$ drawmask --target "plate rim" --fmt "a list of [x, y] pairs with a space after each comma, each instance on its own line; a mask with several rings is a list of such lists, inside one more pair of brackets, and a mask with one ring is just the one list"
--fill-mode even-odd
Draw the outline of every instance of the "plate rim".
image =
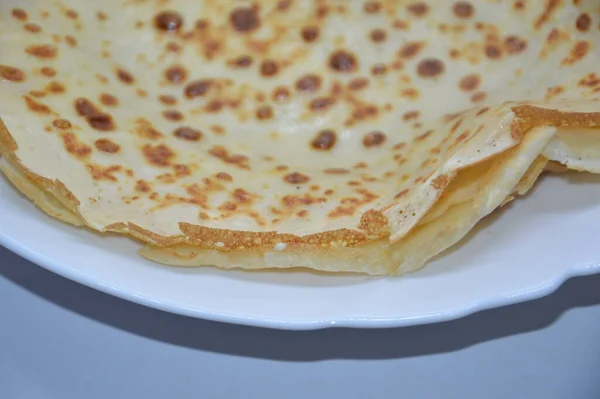
[[147, 307], [174, 314], [215, 322], [252, 327], [282, 330], [301, 331], [319, 330], [331, 328], [375, 329], [399, 328], [438, 323], [460, 319], [485, 310], [512, 305], [541, 298], [553, 293], [570, 278], [600, 273], [600, 261], [577, 265], [569, 268], [565, 268], [564, 272], [547, 281], [532, 288], [517, 292], [500, 295], [472, 302], [463, 306], [430, 314], [425, 314], [409, 317], [382, 318], [372, 317], [344, 317], [310, 321], [293, 321], [264, 317], [260, 318], [227, 313], [222, 311], [212, 311], [190, 308], [186, 306], [152, 298], [148, 295], [126, 291], [78, 272], [42, 255], [33, 249], [21, 244], [0, 231], [0, 245], [19, 256], [36, 265], [69, 280], [112, 296]]

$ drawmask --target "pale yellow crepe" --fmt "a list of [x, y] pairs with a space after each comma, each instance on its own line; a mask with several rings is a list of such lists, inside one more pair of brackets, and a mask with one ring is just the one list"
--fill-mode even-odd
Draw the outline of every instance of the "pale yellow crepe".
[[600, 172], [600, 11], [596, 0], [568, 1], [336, 1], [131, 0], [81, 1], [3, 0], [0, 4], [0, 136], [1, 168], [12, 183], [46, 212], [59, 219], [99, 231], [129, 234], [147, 243], [143, 256], [166, 264], [256, 269], [297, 267], [374, 274], [402, 274], [422, 267], [428, 259], [458, 242], [483, 217], [531, 188], [544, 168]]

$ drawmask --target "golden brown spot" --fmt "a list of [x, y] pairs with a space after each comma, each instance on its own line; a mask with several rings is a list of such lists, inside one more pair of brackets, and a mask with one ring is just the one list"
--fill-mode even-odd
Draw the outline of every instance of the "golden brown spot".
[[526, 4], [525, 0], [516, 0], [514, 4], [514, 8], [517, 10], [522, 10], [526, 8]]
[[101, 21], [104, 21], [108, 19], [108, 18], [107, 14], [101, 11], [98, 11], [96, 14], [97, 19]]
[[416, 137], [414, 141], [417, 142], [423, 141], [424, 140], [430, 136], [433, 132], [433, 130], [429, 130], [424, 133]]
[[226, 148], [222, 146], [215, 146], [208, 151], [209, 154], [217, 158], [226, 163], [230, 164], [235, 165], [243, 169], [250, 169], [248, 165], [248, 157], [240, 154], [230, 154]]
[[23, 97], [28, 107], [31, 111], [44, 114], [48, 114], [51, 113], [51, 109], [47, 106], [34, 100], [30, 97], [25, 95]]
[[75, 101], [74, 105], [78, 115], [87, 117], [90, 116], [100, 115], [101, 111], [90, 101], [84, 98], [79, 98]]
[[56, 75], [56, 71], [53, 68], [49, 67], [42, 67], [40, 70], [41, 74], [47, 77], [53, 77]]
[[163, 167], [170, 166], [172, 158], [174, 158], [175, 155], [166, 145], [162, 144], [155, 146], [149, 145], [151, 144], [146, 144], [142, 150], [144, 155], [149, 163], [159, 167]]
[[375, 131], [369, 133], [364, 136], [363, 141], [363, 145], [368, 148], [380, 146], [384, 144], [387, 139], [387, 138], [385, 134], [379, 131]]
[[183, 83], [187, 78], [187, 73], [186, 69], [179, 65], [175, 65], [168, 68], [164, 71], [164, 76], [167, 81], [171, 83], [176, 84]]
[[174, 42], [168, 42], [166, 45], [166, 50], [173, 53], [180, 53], [182, 49], [182, 48], [178, 43]]
[[409, 192], [409, 189], [405, 189], [401, 191], [394, 196], [395, 199], [399, 199], [404, 196]]
[[269, 77], [274, 76], [278, 71], [278, 67], [277, 63], [271, 60], [266, 60], [264, 61], [263, 61], [260, 68], [260, 72], [262, 76]]
[[160, 95], [159, 98], [159, 100], [162, 104], [167, 105], [173, 105], [177, 103], [177, 101], [175, 97], [170, 95]]
[[99, 181], [106, 180], [115, 182], [119, 180], [113, 174], [120, 171], [123, 169], [121, 165], [113, 165], [106, 167], [100, 165], [88, 164], [86, 166], [91, 175], [93, 179]]
[[338, 72], [352, 72], [356, 70], [358, 66], [358, 62], [355, 56], [351, 53], [347, 51], [343, 50], [338, 50], [331, 55], [329, 61], [329, 66], [334, 70]]
[[450, 131], [451, 133], [455, 133], [464, 121], [464, 119], [462, 118], [458, 120], [457, 120], [453, 126], [452, 126]]
[[405, 59], [410, 59], [414, 57], [424, 48], [425, 44], [424, 42], [408, 42], [403, 45], [399, 51], [399, 56]]
[[370, 81], [366, 78], [353, 78], [348, 84], [348, 88], [351, 90], [355, 91], [363, 89], [367, 87]]
[[391, 65], [392, 68], [396, 70], [400, 70], [403, 69], [405, 64], [404, 63], [402, 60], [395, 60]]
[[563, 87], [559, 86], [548, 87], [545, 96], [545, 100], [550, 100], [555, 97], [563, 93], [565, 90]]
[[394, 28], [398, 30], [407, 30], [409, 27], [409, 23], [405, 21], [401, 20], [395, 20], [392, 25], [393, 27]]
[[584, 32], [588, 31], [591, 25], [591, 18], [588, 13], [583, 13], [577, 18], [576, 23], [576, 27], [578, 31]]
[[248, 204], [252, 202], [253, 195], [244, 190], [245, 189], [238, 188], [233, 191], [232, 195], [235, 201], [239, 203]]
[[251, 57], [246, 55], [243, 55], [229, 62], [229, 64], [235, 66], [235, 67], [244, 68], [248, 67], [252, 64], [252, 60], [253, 61]]
[[418, 90], [413, 88], [408, 88], [410, 89], [405, 89], [400, 92], [401, 96], [407, 98], [415, 100], [419, 98], [419, 94]]
[[169, 32], [176, 31], [182, 26], [183, 20], [181, 16], [177, 13], [173, 11], [165, 11], [156, 15], [154, 19], [154, 26], [161, 31], [165, 31]]
[[57, 119], [52, 122], [53, 126], [59, 129], [64, 130], [71, 128], [72, 125], [71, 124], [68, 120], [64, 119]]
[[178, 128], [174, 130], [173, 135], [178, 138], [188, 141], [199, 141], [202, 139], [203, 135], [201, 131], [190, 127], [184, 126]]
[[90, 126], [98, 130], [104, 131], [113, 130], [114, 126], [112, 119], [109, 115], [103, 113], [97, 109], [95, 105], [88, 100], [84, 98], [78, 98], [74, 105], [78, 115], [85, 117], [88, 122]]
[[484, 92], [478, 92], [474, 94], [473, 94], [471, 98], [471, 102], [475, 102], [474, 103], [483, 101], [487, 98], [487, 94]]
[[454, 14], [459, 18], [469, 18], [473, 16], [474, 12], [474, 8], [472, 4], [468, 2], [464, 1], [459, 1], [454, 4], [453, 9]]
[[387, 36], [387, 34], [385, 30], [378, 28], [373, 30], [370, 33], [370, 38], [372, 41], [377, 43], [386, 40]]
[[311, 148], [318, 150], [325, 151], [329, 150], [334, 147], [337, 141], [337, 137], [334, 131], [328, 129], [320, 132], [315, 136], [311, 142]]
[[313, 99], [310, 103], [310, 109], [316, 112], [319, 112], [324, 111], [331, 107], [335, 102], [335, 98], [325, 97], [321, 97], [319, 98]]
[[89, 146], [78, 141], [76, 136], [72, 133], [62, 133], [61, 136], [65, 148], [69, 153], [74, 155], [79, 158], [82, 158], [88, 156], [92, 150]]
[[343, 168], [328, 168], [322, 171], [325, 173], [328, 174], [346, 174], [350, 173], [350, 170]]
[[116, 107], [119, 103], [118, 99], [114, 96], [110, 94], [106, 93], [102, 93], [100, 96], [100, 101], [103, 105], [111, 107]]
[[417, 72], [421, 77], [428, 78], [432, 78], [438, 76], [444, 72], [445, 68], [444, 63], [437, 59], [434, 58], [424, 59], [424, 60], [420, 61], [417, 67]]
[[224, 211], [233, 211], [237, 209], [237, 205], [236, 204], [229, 201], [225, 201], [223, 204], [218, 207], [219, 210]]
[[100, 140], [96, 140], [94, 144], [96, 148], [100, 151], [111, 154], [116, 153], [120, 151], [120, 146], [112, 141], [108, 139], [98, 139]]
[[137, 118], [136, 121], [136, 125], [134, 131], [139, 137], [146, 139], [152, 140], [156, 140], [163, 137], [164, 135], [152, 126], [152, 124], [143, 118]]
[[65, 88], [61, 83], [54, 81], [53, 81], [46, 85], [45, 90], [46, 92], [54, 94], [58, 94], [63, 93], [65, 92]]
[[418, 118], [420, 114], [420, 112], [415, 110], [416, 111], [409, 111], [403, 114], [403, 119], [404, 121], [408, 121], [413, 120]]
[[229, 182], [233, 181], [233, 177], [229, 174], [225, 172], [220, 172], [216, 174], [216, 178], [223, 181], [227, 181]]
[[162, 112], [162, 115], [167, 119], [173, 121], [180, 121], [185, 118], [184, 117], [182, 113], [176, 110], [166, 110]]
[[175, 175], [178, 177], [190, 176], [191, 175], [191, 171], [189, 167], [187, 165], [181, 164], [177, 164], [173, 166], [175, 173]]
[[354, 119], [361, 120], [375, 116], [378, 112], [377, 108], [373, 106], [366, 106], [356, 109], [352, 112], [352, 116]]
[[331, 94], [334, 96], [338, 96], [343, 93], [343, 87], [341, 83], [339, 81], [335, 80], [334, 80], [331, 86]]
[[208, 28], [210, 24], [209, 21], [208, 21], [204, 19], [198, 19], [195, 24], [195, 28], [198, 30], [204, 30]]
[[578, 41], [571, 50], [569, 56], [562, 60], [561, 65], [570, 65], [574, 64], [584, 58], [588, 53], [590, 45], [587, 41]]
[[78, 13], [74, 10], [70, 9], [68, 10], [67, 10], [65, 14], [68, 18], [73, 19], [77, 19], [78, 17]]
[[51, 45], [33, 45], [26, 48], [25, 52], [37, 58], [44, 59], [53, 58], [57, 56], [58, 50], [55, 46]]
[[225, 128], [219, 125], [211, 125], [210, 128], [210, 130], [214, 133], [218, 135], [223, 135], [225, 132]]
[[206, 105], [204, 109], [208, 112], [210, 113], [214, 113], [218, 112], [223, 108], [225, 104], [220, 100], [212, 100]]
[[277, 5], [276, 9], [281, 12], [286, 11], [288, 10], [292, 3], [292, 0], [280, 0]]
[[319, 35], [319, 28], [314, 26], [307, 26], [309, 27], [304, 27], [301, 32], [302, 39], [306, 42], [313, 42], [318, 39]]
[[314, 74], [308, 74], [296, 81], [296, 86], [297, 90], [310, 92], [311, 91], [315, 91], [319, 89], [321, 85], [321, 80], [319, 76]]
[[66, 35], [65, 38], [66, 41], [69, 46], [74, 47], [77, 45], [77, 40], [71, 35]]
[[144, 193], [147, 193], [151, 191], [151, 185], [147, 182], [143, 180], [139, 180], [136, 182], [135, 189], [136, 191]]
[[296, 172], [284, 176], [284, 180], [287, 182], [291, 184], [302, 184], [307, 182], [311, 179], [309, 177], [300, 173]]
[[272, 111], [271, 107], [267, 105], [262, 105], [264, 106], [261, 106], [257, 109], [256, 114], [257, 119], [262, 120], [264, 120], [271, 119], [273, 114]]
[[117, 72], [117, 76], [120, 81], [126, 84], [131, 84], [134, 82], [134, 78], [132, 74], [127, 71], [123, 69], [118, 69]]
[[487, 107], [482, 107], [476, 114], [476, 116], [480, 116], [487, 112], [491, 108]]
[[214, 81], [207, 79], [202, 79], [204, 80], [199, 80], [189, 83], [185, 88], [184, 92], [186, 97], [190, 99], [197, 97], [200, 97], [205, 95], [212, 85]]
[[102, 131], [109, 131], [114, 129], [114, 124], [110, 115], [102, 114], [103, 115], [92, 116], [87, 118], [89, 125], [95, 129]]
[[600, 77], [594, 73], [590, 73], [583, 78], [578, 83], [580, 87], [586, 87], [593, 88], [597, 86], [600, 86]]
[[38, 33], [41, 31], [41, 27], [38, 24], [34, 23], [27, 23], [24, 25], [24, 29], [32, 33]]
[[407, 6], [407, 10], [413, 15], [417, 17], [422, 17], [427, 14], [427, 13], [429, 9], [428, 5], [422, 2], [417, 2]]
[[199, 218], [203, 220], [207, 220], [211, 217], [206, 213], [204, 212], [200, 212], [199, 214]]
[[369, 1], [365, 3], [363, 8], [366, 13], [371, 14], [377, 13], [381, 10], [381, 6], [380, 2], [376, 1]]
[[515, 35], [511, 35], [506, 37], [504, 41], [504, 46], [508, 54], [511, 55], [519, 54], [525, 50], [527, 46], [527, 42], [519, 37]]
[[273, 99], [277, 102], [281, 102], [285, 101], [289, 98], [290, 94], [289, 90], [287, 88], [283, 87], [279, 87], [274, 90], [273, 95]]
[[387, 70], [386, 66], [382, 64], [375, 64], [371, 69], [371, 73], [375, 76], [381, 76], [385, 74]]
[[557, 8], [562, 0], [545, 0], [545, 3], [546, 2], [544, 11], [540, 17], [537, 20], [535, 24], [535, 29], [539, 29], [547, 22], [548, 22], [551, 17], [553, 13]]
[[498, 59], [502, 57], [502, 50], [499, 46], [491, 44], [489, 44], [485, 46], [485, 53], [488, 58], [493, 59]]
[[19, 8], [16, 8], [12, 9], [12, 16], [17, 19], [21, 21], [26, 21], [28, 17], [27, 13], [23, 10]]
[[3, 79], [14, 82], [21, 82], [25, 80], [25, 73], [21, 70], [17, 68], [11, 66], [5, 65], [0, 65], [0, 75]]
[[467, 92], [472, 91], [478, 88], [480, 84], [480, 79], [479, 75], [475, 74], [471, 74], [462, 78], [459, 82], [459, 88], [463, 91]]
[[302, 217], [307, 217], [309, 213], [307, 210], [303, 210], [299, 211], [296, 215], [299, 217], [304, 218]]
[[467, 130], [463, 132], [456, 138], [455, 142], [458, 143], [463, 141], [467, 139], [471, 131]]
[[257, 8], [242, 7], [238, 7], [231, 12], [229, 20], [233, 27], [236, 31], [244, 33], [252, 31], [259, 27], [260, 21]]
[[439, 175], [431, 183], [435, 190], [441, 190], [448, 186], [450, 182], [450, 177], [447, 175]]

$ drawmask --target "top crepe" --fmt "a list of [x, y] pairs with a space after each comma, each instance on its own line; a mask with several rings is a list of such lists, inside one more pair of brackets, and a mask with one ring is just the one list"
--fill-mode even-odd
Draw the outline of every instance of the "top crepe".
[[599, 75], [600, 9], [596, 0], [467, 1], [298, 1], [106, 0], [101, 2], [22, 0], [3, 0], [0, 5], [0, 115], [4, 124], [0, 131], [4, 171], [17, 187], [52, 215], [99, 230], [131, 234], [153, 246], [146, 255], [167, 263], [212, 264], [253, 268], [305, 266], [329, 271], [359, 271], [374, 274], [398, 273], [420, 267], [427, 259], [462, 238], [477, 221], [533, 183], [549, 159], [579, 170], [600, 171], [599, 161], [600, 87]]

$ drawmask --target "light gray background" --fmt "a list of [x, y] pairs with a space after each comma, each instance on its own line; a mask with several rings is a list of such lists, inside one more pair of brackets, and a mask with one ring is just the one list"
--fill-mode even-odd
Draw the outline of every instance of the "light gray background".
[[98, 292], [55, 275], [28, 262], [0, 247], [0, 399], [73, 398], [262, 398], [500, 398], [600, 398], [600, 275], [572, 279], [552, 295], [542, 299], [480, 313], [452, 322], [408, 328], [380, 330], [335, 329], [307, 332], [289, 332], [228, 325], [182, 317], [136, 305]]

